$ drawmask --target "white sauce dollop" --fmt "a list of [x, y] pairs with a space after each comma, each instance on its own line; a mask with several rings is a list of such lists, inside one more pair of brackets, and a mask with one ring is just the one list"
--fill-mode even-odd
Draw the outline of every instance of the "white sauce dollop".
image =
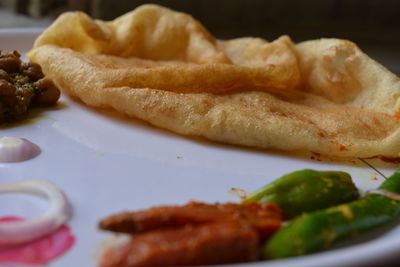
[[40, 154], [41, 150], [37, 145], [24, 138], [10, 137], [2, 137], [0, 140], [0, 162], [6, 163], [24, 161], [35, 157]]

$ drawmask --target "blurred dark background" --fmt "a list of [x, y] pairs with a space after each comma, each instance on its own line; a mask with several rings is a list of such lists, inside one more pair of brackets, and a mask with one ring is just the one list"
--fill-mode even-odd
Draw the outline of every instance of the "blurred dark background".
[[[60, 13], [69, 10], [82, 10], [99, 19], [110, 20], [131, 10], [140, 5], [147, 3], [159, 4], [177, 10], [189, 13], [198, 20], [202, 22], [211, 33], [218, 38], [225, 39], [246, 36], [253, 36], [262, 37], [268, 40], [272, 40], [283, 34], [287, 34], [296, 42], [324, 37], [330, 37], [350, 39], [356, 43], [374, 58], [378, 58], [393, 71], [400, 75], [400, 20], [400, 0], [394, 0], [267, 0], [157, 0], [153, 1], [135, 0], [0, 0], [0, 9], [4, 10], [0, 15], [0, 27], [5, 27], [47, 26]], [[11, 22], [10, 13], [17, 15], [21, 19], [29, 18], [25, 23]], [[5, 9], [9, 13], [4, 13]]]

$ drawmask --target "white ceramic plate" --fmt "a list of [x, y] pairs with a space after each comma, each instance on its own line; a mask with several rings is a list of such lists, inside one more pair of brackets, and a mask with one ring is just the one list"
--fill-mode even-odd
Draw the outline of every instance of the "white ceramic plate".
[[[183, 204], [190, 200], [210, 202], [236, 201], [235, 197], [226, 192], [232, 187], [237, 187], [252, 191], [286, 173], [296, 170], [308, 168], [323, 170], [347, 170], [354, 178], [357, 185], [362, 189], [375, 188], [382, 182], [382, 178], [368, 168], [328, 163], [296, 158], [274, 153], [189, 139], [158, 129], [136, 120], [127, 118], [112, 111], [94, 110], [63, 96], [58, 107], [38, 114], [31, 122], [8, 128], [0, 128], [0, 136], [14, 136], [27, 138], [42, 147], [42, 153], [36, 158], [25, 162], [8, 164], [0, 164], [0, 183], [32, 179], [44, 179], [52, 181], [63, 189], [73, 205], [74, 215], [68, 224], [76, 238], [76, 242], [72, 249], [59, 259], [51, 263], [51, 266], [95, 266], [101, 241], [112, 236], [97, 230], [96, 225], [100, 219], [120, 211], [141, 209], [162, 204]], [[279, 267], [277, 266], [340, 266], [359, 265], [393, 258], [400, 250], [400, 227], [393, 226], [330, 250], [312, 255], [284, 260], [239, 265]], [[0, 216], [8, 215], [33, 216], [43, 212], [46, 207], [45, 203], [34, 198], [2, 195], [0, 199]], [[41, 29], [2, 29], [0, 33], [0, 49], [28, 51]], [[393, 170], [382, 170], [389, 176]], [[372, 177], [380, 178], [375, 181]]]

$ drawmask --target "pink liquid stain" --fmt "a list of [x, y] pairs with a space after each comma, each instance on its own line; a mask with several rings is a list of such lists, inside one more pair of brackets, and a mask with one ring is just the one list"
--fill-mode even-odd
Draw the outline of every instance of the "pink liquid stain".
[[[52, 233], [39, 239], [23, 244], [10, 246], [10, 245], [0, 245], [0, 264], [23, 264], [39, 266], [47, 264], [51, 261], [59, 257], [71, 248], [75, 241], [75, 239], [69, 227], [63, 224], [59, 229]], [[9, 216], [11, 217], [6, 217], [0, 218], [0, 222], [6, 222], [19, 221], [23, 220], [22, 218]]]

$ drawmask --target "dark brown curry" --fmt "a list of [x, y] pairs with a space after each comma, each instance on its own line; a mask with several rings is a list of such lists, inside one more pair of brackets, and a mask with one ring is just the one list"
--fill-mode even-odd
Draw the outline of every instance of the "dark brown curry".
[[27, 117], [28, 109], [33, 106], [46, 106], [55, 104], [59, 98], [60, 92], [50, 79], [45, 78], [40, 66], [34, 63], [25, 63], [20, 59], [20, 55], [17, 51], [9, 52], [0, 50], [0, 123], [17, 121]]

